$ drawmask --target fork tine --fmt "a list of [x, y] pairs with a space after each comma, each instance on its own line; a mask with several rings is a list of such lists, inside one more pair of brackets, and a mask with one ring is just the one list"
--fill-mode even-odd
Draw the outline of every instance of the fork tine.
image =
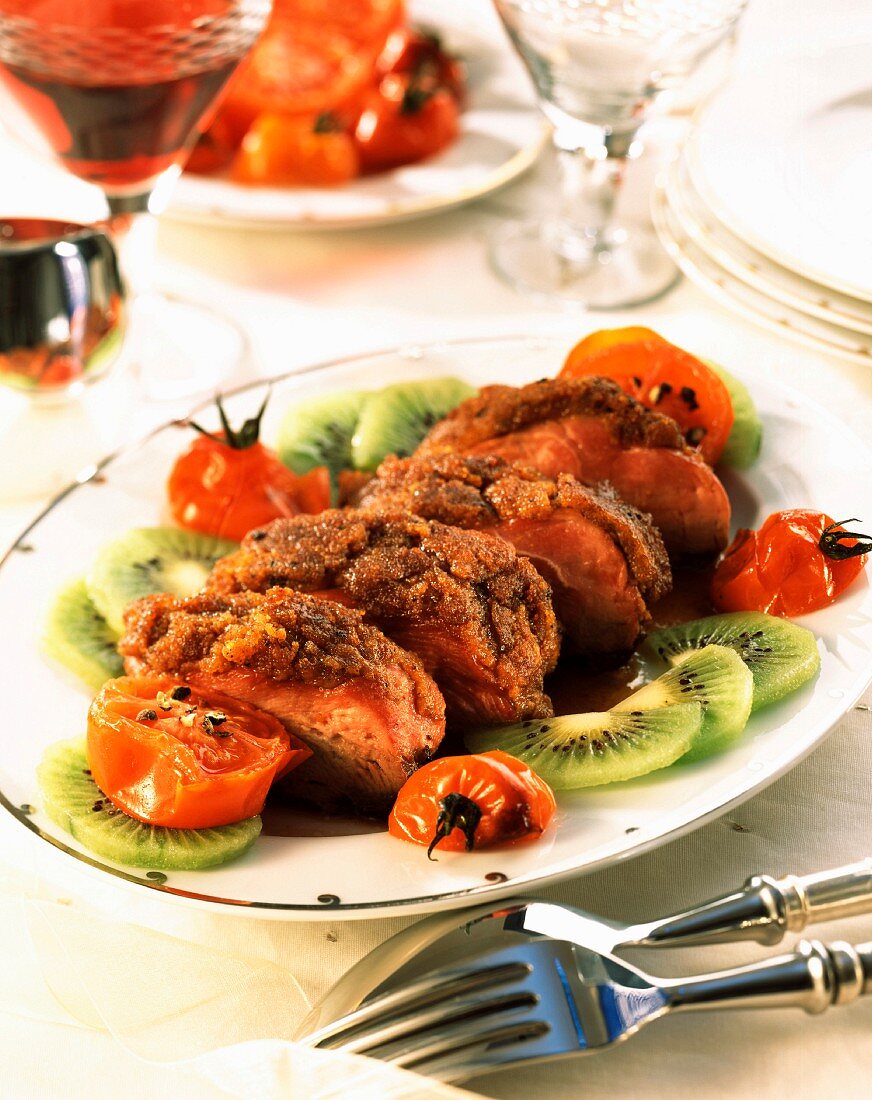
[[522, 1044], [545, 1038], [552, 1031], [549, 1023], [542, 1019], [530, 1019], [500, 1025], [459, 1038], [455, 1035], [441, 1037], [415, 1052], [385, 1059], [401, 1067], [447, 1082], [470, 1077], [484, 1070], [492, 1070], [502, 1063], [519, 1059], [517, 1048]]
[[367, 1054], [385, 1060], [403, 1056], [440, 1037], [462, 1038], [465, 1033], [480, 1026], [480, 1022], [518, 1010], [529, 1010], [539, 1004], [536, 994], [529, 990], [513, 990], [484, 998], [474, 995], [464, 998], [454, 998], [419, 1012], [396, 1019], [384, 1019], [377, 1025], [342, 1042], [341, 1049], [353, 1053]]
[[532, 964], [516, 961], [470, 970], [457, 969], [436, 971], [400, 990], [369, 1000], [358, 1009], [325, 1026], [304, 1040], [307, 1044], [331, 1049], [348, 1046], [350, 1041], [361, 1039], [390, 1025], [413, 1019], [415, 1013], [473, 992], [480, 992], [523, 980], [532, 970]]

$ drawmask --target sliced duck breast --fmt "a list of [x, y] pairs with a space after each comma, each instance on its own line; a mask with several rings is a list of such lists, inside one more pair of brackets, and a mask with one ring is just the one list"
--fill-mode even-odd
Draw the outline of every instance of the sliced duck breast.
[[425, 457], [451, 453], [490, 455], [531, 466], [550, 479], [567, 472], [588, 486], [608, 482], [624, 502], [651, 516], [672, 556], [712, 555], [725, 547], [729, 534], [730, 507], [726, 492], [712, 469], [687, 445], [676, 422], [644, 407], [609, 379], [590, 377], [579, 379], [548, 379], [520, 387], [490, 386], [460, 404], [425, 437], [414, 457]]
[[359, 507], [393, 511], [403, 509], [422, 517], [468, 529], [486, 530], [508, 540], [520, 554], [532, 562], [551, 587], [566, 643], [576, 652], [586, 655], [621, 653], [632, 648], [649, 621], [647, 606], [671, 588], [671, 571], [661, 537], [648, 517], [617, 500], [612, 493], [586, 488], [570, 475], [560, 474], [555, 481], [528, 467], [508, 463], [496, 456], [465, 456], [453, 454], [429, 458], [387, 458], [360, 496]]
[[463, 530], [411, 516], [349, 509], [277, 520], [248, 534], [239, 551], [217, 563], [208, 584], [217, 591], [265, 591], [276, 585], [332, 596], [337, 591], [394, 641], [418, 655], [445, 695], [448, 721], [466, 727], [551, 715], [551, 704], [542, 687], [544, 675], [555, 666], [559, 650], [559, 631], [547, 582], [504, 540], [492, 534]]
[[444, 699], [419, 659], [390, 641], [375, 626], [365, 623], [361, 612], [286, 589], [273, 589], [266, 593], [202, 594], [184, 600], [160, 593], [132, 603], [125, 616], [125, 632], [119, 644], [128, 673], [168, 673], [199, 689], [218, 691], [272, 713], [314, 753], [281, 783], [292, 794], [331, 810], [347, 802], [363, 813], [386, 814], [407, 777], [432, 757], [445, 732]]

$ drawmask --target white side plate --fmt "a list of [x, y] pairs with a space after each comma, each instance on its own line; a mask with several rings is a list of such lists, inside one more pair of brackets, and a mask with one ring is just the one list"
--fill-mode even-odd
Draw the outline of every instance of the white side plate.
[[872, 301], [872, 129], [872, 40], [833, 47], [821, 52], [786, 57], [725, 88], [702, 115], [687, 144], [686, 154], [695, 186], [721, 222], [760, 251], [809, 278], [867, 301]]
[[511, 182], [533, 165], [547, 141], [548, 131], [540, 112], [534, 107], [528, 77], [490, 23], [484, 24], [457, 5], [418, 0], [412, 7], [412, 21], [436, 28], [448, 47], [466, 60], [469, 74], [468, 103], [461, 115], [460, 135], [454, 144], [431, 159], [333, 188], [273, 188], [244, 186], [223, 178], [184, 174], [175, 186], [167, 216], [182, 220], [269, 229], [326, 230], [365, 228], [442, 212], [486, 195]]

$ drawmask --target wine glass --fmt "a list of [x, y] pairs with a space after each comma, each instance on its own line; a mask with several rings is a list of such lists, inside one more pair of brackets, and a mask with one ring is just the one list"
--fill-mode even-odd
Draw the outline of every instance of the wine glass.
[[0, 0], [0, 105], [4, 119], [52, 154], [67, 170], [102, 189], [109, 208], [108, 224], [119, 238], [125, 274], [136, 296], [131, 345], [149, 396], [175, 399], [210, 386], [240, 358], [246, 344], [238, 327], [202, 305], [145, 291], [154, 261], [155, 214], [160, 211], [200, 128], [207, 123], [222, 89], [267, 22], [272, 0]]
[[493, 0], [513, 44], [533, 79], [540, 107], [551, 124], [561, 175], [561, 193], [554, 216], [504, 227], [492, 242], [491, 259], [499, 275], [518, 289], [595, 309], [619, 309], [651, 300], [673, 285], [678, 273], [649, 224], [618, 224], [615, 205], [629, 163], [642, 152], [637, 133], [657, 95], [681, 82], [734, 31], [747, 0]]

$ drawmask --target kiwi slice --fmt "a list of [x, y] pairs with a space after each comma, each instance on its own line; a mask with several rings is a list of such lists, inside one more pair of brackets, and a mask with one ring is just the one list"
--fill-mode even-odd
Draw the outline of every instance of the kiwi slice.
[[297, 474], [304, 474], [316, 467], [326, 465], [330, 471], [331, 482], [335, 486], [339, 471], [353, 466], [351, 441], [368, 394], [361, 392], [344, 392], [315, 398], [296, 404], [287, 412], [279, 430], [276, 447], [281, 461]]
[[254, 843], [261, 831], [261, 817], [253, 817], [237, 823], [208, 829], [187, 830], [148, 825], [131, 817], [116, 807], [103, 795], [90, 774], [84, 740], [58, 742], [48, 748], [37, 770], [45, 811], [50, 818], [92, 852], [118, 863], [158, 870], [196, 870], [221, 864], [242, 854]]
[[742, 469], [750, 467], [756, 460], [759, 455], [762, 444], [763, 426], [747, 387], [718, 364], [710, 360], [703, 360], [721, 379], [729, 391], [734, 413], [734, 422], [726, 444], [719, 460], [723, 464]]
[[717, 645], [710, 645], [698, 650], [689, 650], [677, 657], [674, 665], [655, 680], [642, 687], [614, 708], [617, 712], [635, 711], [692, 700], [702, 706], [702, 721], [699, 733], [687, 755], [688, 760], [700, 759], [725, 748], [740, 737], [751, 713], [753, 693], [753, 678], [747, 666], [733, 649]]
[[97, 691], [107, 679], [121, 675], [123, 671], [122, 659], [116, 648], [117, 637], [90, 599], [84, 579], [78, 579], [69, 583], [58, 592], [50, 608], [45, 625], [43, 645], [47, 654], [71, 671], [91, 690]]
[[534, 720], [469, 733], [465, 743], [472, 753], [500, 749], [524, 761], [555, 789], [564, 790], [595, 786], [635, 778], [670, 765], [689, 751], [700, 731], [703, 717], [702, 706], [696, 702], [682, 702], [675, 705], [619, 712], [589, 713]]
[[410, 456], [430, 429], [462, 401], [476, 393], [475, 389], [457, 378], [443, 377], [415, 382], [394, 384], [370, 395], [363, 408], [352, 441], [353, 466], [361, 470], [374, 470], [386, 455], [393, 454], [402, 457]]
[[167, 592], [180, 597], [193, 595], [202, 588], [215, 562], [238, 548], [236, 543], [203, 534], [170, 527], [152, 527], [130, 530], [101, 548], [86, 581], [89, 596], [112, 630], [120, 634], [123, 629], [123, 611], [132, 600], [157, 592]]
[[661, 629], [649, 635], [639, 651], [641, 658], [674, 661], [687, 651], [714, 644], [734, 649], [750, 669], [753, 679], [752, 711], [777, 701], [815, 676], [821, 664], [815, 637], [810, 631], [787, 620], [760, 612], [749, 611], [719, 614]]

